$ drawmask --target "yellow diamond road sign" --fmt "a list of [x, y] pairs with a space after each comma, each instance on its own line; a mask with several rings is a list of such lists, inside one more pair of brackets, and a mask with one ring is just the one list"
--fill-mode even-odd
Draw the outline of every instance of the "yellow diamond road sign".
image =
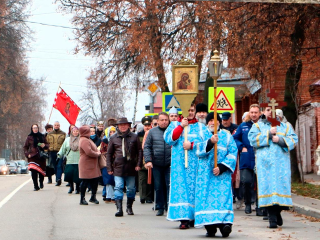
[[[217, 91], [217, 112], [220, 113], [227, 112], [234, 113], [235, 109], [235, 89], [232, 87], [223, 87], [219, 88], [218, 86]], [[214, 109], [214, 89], [213, 87], [209, 87], [209, 94], [208, 111], [213, 113]]]
[[156, 94], [160, 89], [158, 85], [154, 83], [150, 84], [147, 88], [147, 91], [151, 94], [149, 95], [155, 96]]

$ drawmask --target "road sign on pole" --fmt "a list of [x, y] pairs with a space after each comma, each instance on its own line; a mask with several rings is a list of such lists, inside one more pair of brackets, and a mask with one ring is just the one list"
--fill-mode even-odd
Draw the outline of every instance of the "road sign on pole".
[[159, 86], [155, 83], [151, 83], [146, 89], [153, 98], [157, 93], [157, 92], [161, 90]]
[[177, 108], [178, 112], [181, 114], [180, 104], [179, 103], [176, 98], [175, 98], [171, 92], [163, 92], [162, 95], [162, 109], [164, 112], [168, 112], [173, 106], [176, 108]]
[[[234, 113], [235, 109], [235, 89], [232, 87], [218, 87], [217, 90], [217, 112], [220, 113], [227, 112]], [[208, 110], [209, 112], [213, 112], [214, 108], [214, 100], [213, 87], [209, 87], [209, 95]]]

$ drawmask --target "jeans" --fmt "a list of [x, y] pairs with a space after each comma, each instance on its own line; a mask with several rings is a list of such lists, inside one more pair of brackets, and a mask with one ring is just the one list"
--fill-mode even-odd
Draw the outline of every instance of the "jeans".
[[63, 160], [64, 159], [60, 158], [56, 160], [58, 160], [56, 163], [56, 181], [61, 180], [63, 171]]
[[153, 172], [154, 186], [156, 194], [156, 209], [165, 209], [168, 204], [169, 198], [170, 177], [170, 166], [164, 167], [157, 166], [153, 166]]
[[113, 186], [108, 184], [109, 185], [107, 185], [103, 187], [102, 196], [105, 197], [109, 199], [115, 199], [114, 188]]
[[57, 157], [57, 153], [59, 153], [55, 151], [51, 151], [50, 153], [49, 151], [50, 156], [50, 160], [51, 162], [50, 166], [54, 165], [54, 172], [56, 176], [56, 183], [59, 179], [60, 181], [62, 176], [63, 170], [63, 160], [61, 159], [60, 158], [58, 162], [57, 159], [58, 161]]
[[123, 198], [124, 181], [125, 183], [126, 181], [127, 191], [126, 189], [127, 198], [130, 199], [134, 200], [135, 198], [136, 189], [135, 186], [135, 176], [130, 176], [124, 177], [114, 176], [115, 182], [115, 189], [114, 187], [115, 193], [114, 191], [115, 196], [115, 200], [122, 200]]

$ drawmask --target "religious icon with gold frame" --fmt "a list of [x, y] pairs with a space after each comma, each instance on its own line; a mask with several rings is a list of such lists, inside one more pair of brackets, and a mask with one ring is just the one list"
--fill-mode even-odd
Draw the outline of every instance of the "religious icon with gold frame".
[[198, 94], [198, 65], [184, 65], [180, 64], [182, 65], [173, 65], [172, 70], [173, 77], [172, 80], [173, 87], [172, 90], [173, 94], [190, 94], [195, 93], [193, 94]]

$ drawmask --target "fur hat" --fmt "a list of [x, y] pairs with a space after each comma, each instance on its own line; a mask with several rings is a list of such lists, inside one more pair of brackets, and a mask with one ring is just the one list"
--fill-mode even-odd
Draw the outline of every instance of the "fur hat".
[[51, 128], [53, 129], [53, 125], [52, 125], [48, 123], [48, 124], [45, 125], [45, 130], [49, 130], [47, 129]]
[[199, 112], [204, 112], [208, 113], [208, 109], [207, 105], [203, 103], [200, 103], [196, 105], [196, 113]]
[[[211, 112], [207, 115], [206, 120], [207, 125], [209, 121], [213, 119], [214, 119], [214, 112]], [[217, 119], [219, 122], [220, 124], [221, 121], [221, 119], [218, 113], [217, 115]]]

